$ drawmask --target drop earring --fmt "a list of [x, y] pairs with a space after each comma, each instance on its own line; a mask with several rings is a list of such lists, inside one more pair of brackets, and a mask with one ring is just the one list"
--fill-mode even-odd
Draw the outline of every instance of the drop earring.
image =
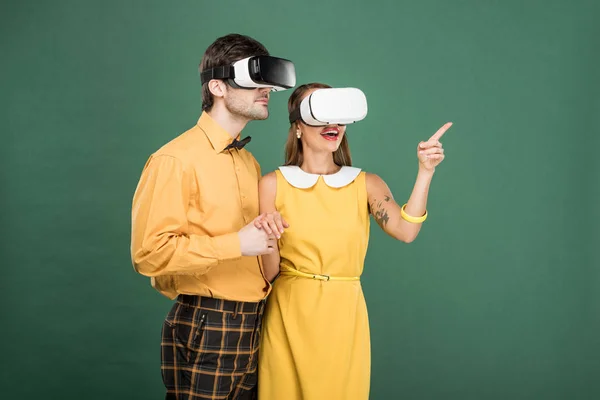
[[299, 140], [301, 137], [301, 131], [299, 130], [297, 130], [296, 135]]

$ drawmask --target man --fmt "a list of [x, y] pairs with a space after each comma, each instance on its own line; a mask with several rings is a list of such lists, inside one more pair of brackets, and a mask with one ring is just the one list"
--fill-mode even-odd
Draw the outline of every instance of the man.
[[295, 85], [295, 73], [292, 62], [272, 57], [261, 43], [247, 36], [232, 33], [219, 38], [207, 48], [200, 64], [202, 83], [202, 113], [196, 125], [168, 143], [150, 156], [144, 168], [133, 199], [131, 255], [135, 271], [151, 278], [151, 285], [164, 296], [177, 300], [166, 317], [162, 329], [161, 354], [161, 369], [168, 399], [252, 399], [255, 395], [258, 343], [264, 300], [271, 290], [270, 282], [264, 276], [260, 256], [276, 250], [276, 238], [287, 225], [278, 215], [259, 216], [258, 187], [260, 168], [254, 157], [243, 147], [249, 139], [239, 140], [241, 132], [249, 121], [267, 119], [270, 90], [283, 90]]

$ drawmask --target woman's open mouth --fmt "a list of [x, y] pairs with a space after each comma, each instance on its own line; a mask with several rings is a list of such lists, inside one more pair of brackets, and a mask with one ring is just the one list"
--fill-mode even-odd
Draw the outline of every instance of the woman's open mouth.
[[330, 141], [334, 141], [338, 140], [339, 134], [339, 129], [336, 127], [330, 127], [332, 128], [327, 128], [323, 131], [321, 132], [321, 136], [325, 139]]

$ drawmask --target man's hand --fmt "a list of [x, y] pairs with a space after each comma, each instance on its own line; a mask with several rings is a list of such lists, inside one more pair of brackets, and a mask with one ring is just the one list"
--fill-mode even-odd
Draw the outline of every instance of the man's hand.
[[260, 216], [239, 231], [238, 234], [240, 241], [241, 250], [242, 256], [256, 256], [276, 252], [277, 244], [275, 237], [268, 235], [266, 231], [256, 227], [256, 221]]
[[284, 231], [284, 229], [289, 227], [289, 224], [282, 218], [281, 214], [276, 211], [272, 213], [266, 213], [262, 214], [255, 219], [254, 222], [255, 227], [259, 229], [263, 229], [269, 236], [279, 239]]

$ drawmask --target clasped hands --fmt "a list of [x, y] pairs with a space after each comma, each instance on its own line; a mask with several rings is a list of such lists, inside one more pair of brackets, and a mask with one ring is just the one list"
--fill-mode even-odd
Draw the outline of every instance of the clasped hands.
[[277, 251], [277, 240], [289, 225], [281, 216], [278, 212], [263, 213], [257, 217], [238, 232], [240, 247], [242, 256], [255, 256], [273, 253]]
[[255, 218], [254, 222], [254, 226], [258, 229], [262, 229], [267, 234], [269, 239], [279, 239], [284, 231], [284, 229], [289, 227], [289, 225], [283, 218], [279, 212], [275, 211], [274, 212], [264, 213]]

